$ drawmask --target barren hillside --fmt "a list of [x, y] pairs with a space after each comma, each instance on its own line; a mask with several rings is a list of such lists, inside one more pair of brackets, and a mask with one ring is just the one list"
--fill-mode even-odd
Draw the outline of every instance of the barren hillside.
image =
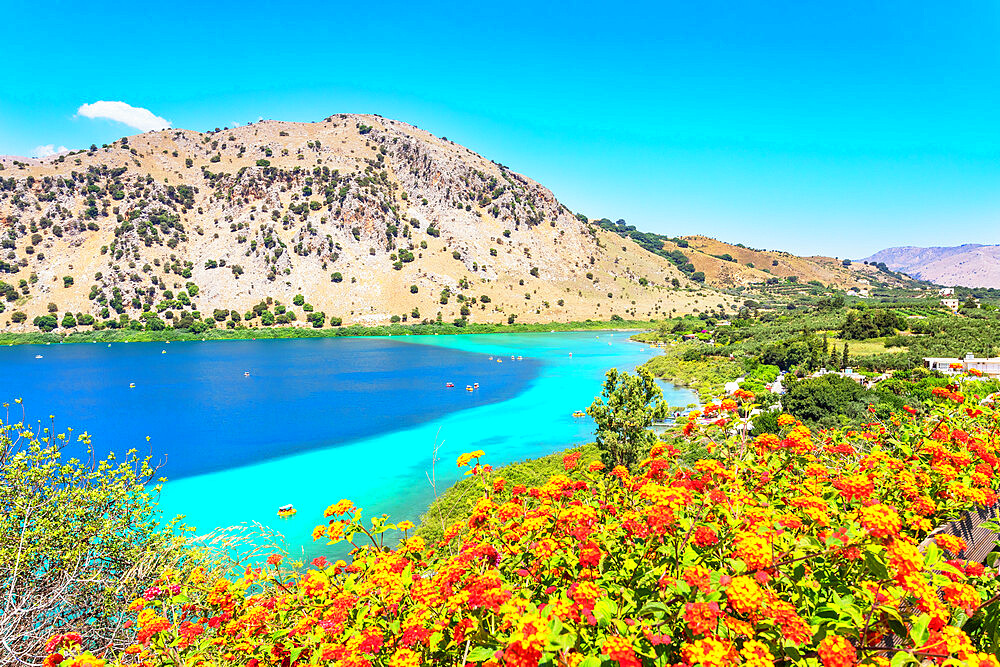
[[858, 262], [852, 262], [825, 256], [799, 256], [783, 251], [753, 249], [702, 236], [688, 236], [682, 238], [688, 245], [683, 248], [668, 240], [665, 244], [666, 250], [681, 250], [698, 271], [705, 272], [707, 284], [719, 287], [747, 286], [756, 283], [763, 283], [772, 278], [789, 278], [794, 276], [799, 282], [819, 281], [825, 285], [844, 289], [862, 287], [882, 282], [894, 284], [900, 282], [873, 266]]
[[1000, 245], [965, 244], [960, 246], [948, 247], [902, 247], [890, 248], [877, 252], [866, 260], [873, 262], [883, 262], [891, 269], [903, 272], [911, 276], [946, 286], [956, 286], [1000, 288]]
[[368, 115], [335, 115], [315, 124], [271, 121], [204, 133], [171, 129], [124, 138], [110, 146], [40, 159], [0, 157], [0, 292], [0, 325], [4, 330], [31, 331], [56, 319], [61, 327], [189, 327], [281, 324], [328, 326], [339, 317], [345, 323], [380, 324], [392, 319], [495, 322], [527, 322], [646, 317], [737, 305], [731, 298], [694, 285], [668, 261], [627, 240], [579, 221], [544, 187], [457, 144], [401, 122]]

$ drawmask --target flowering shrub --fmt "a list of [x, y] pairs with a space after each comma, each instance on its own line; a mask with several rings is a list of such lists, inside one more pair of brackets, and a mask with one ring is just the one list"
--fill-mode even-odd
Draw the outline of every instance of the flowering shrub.
[[[19, 398], [14, 404], [0, 404], [0, 664], [39, 664], [51, 649], [48, 639], [71, 622], [77, 626], [79, 642], [98, 646], [124, 648], [130, 639], [120, 630], [130, 602], [142, 588], [145, 576], [155, 577], [166, 563], [181, 557], [179, 541], [154, 518], [156, 486], [150, 486], [156, 471], [132, 450], [119, 460], [113, 454], [101, 460], [90, 446], [90, 435], [83, 433], [74, 438], [71, 430], [57, 432], [53, 421], [46, 425], [25, 420], [23, 404]], [[81, 455], [79, 459], [69, 456], [70, 451]]]
[[[860, 429], [814, 433], [786, 414], [780, 419], [781, 433], [750, 439], [732, 426], [753, 407], [751, 396], [707, 408], [688, 422], [685, 438], [707, 444], [716, 458], [689, 467], [676, 465], [677, 449], [660, 442], [632, 472], [568, 457], [564, 472], [533, 488], [509, 484], [482, 462], [483, 451], [463, 455], [457, 462], [481, 483], [481, 494], [469, 517], [451, 526], [436, 545], [413, 536], [410, 522], [391, 525], [385, 515], [365, 520], [362, 510], [345, 499], [327, 508], [328, 524], [316, 526], [314, 537], [334, 544], [346, 540], [356, 545], [351, 564], [316, 559], [305, 573], [283, 568], [280, 555], [236, 578], [211, 578], [198, 571], [183, 577], [171, 572], [134, 603], [136, 642], [117, 660], [153, 664], [280, 666], [332, 664], [346, 666], [443, 664], [611, 666], [664, 665], [703, 666], [788, 664], [841, 667], [857, 664], [906, 665], [928, 660], [939, 664], [1000, 665], [975, 647], [960, 625], [999, 591], [995, 573], [964, 559], [962, 538], [941, 535], [922, 551], [918, 546], [934, 526], [978, 505], [995, 504], [1000, 441], [997, 411], [954, 388], [927, 405], [926, 418], [905, 413]], [[100, 664], [66, 662], [91, 657], [73, 643], [49, 664]], [[403, 535], [394, 549], [385, 547], [389, 530]]]

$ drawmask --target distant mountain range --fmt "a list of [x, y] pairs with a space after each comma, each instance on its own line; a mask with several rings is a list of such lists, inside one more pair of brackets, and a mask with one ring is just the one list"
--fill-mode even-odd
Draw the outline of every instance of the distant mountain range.
[[882, 262], [890, 269], [904, 273], [912, 277], [946, 286], [956, 286], [1000, 288], [1000, 245], [966, 244], [952, 247], [895, 247], [882, 250], [864, 259], [870, 263]]

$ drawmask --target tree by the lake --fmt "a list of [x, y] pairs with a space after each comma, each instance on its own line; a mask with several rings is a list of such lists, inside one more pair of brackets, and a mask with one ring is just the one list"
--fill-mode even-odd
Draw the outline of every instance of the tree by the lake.
[[604, 463], [609, 469], [619, 465], [632, 468], [656, 441], [657, 436], [649, 428], [654, 420], [662, 418], [666, 414], [667, 406], [662, 399], [662, 392], [649, 371], [640, 367], [635, 375], [612, 368], [607, 373], [601, 397], [596, 398], [586, 412], [597, 422], [596, 441]]

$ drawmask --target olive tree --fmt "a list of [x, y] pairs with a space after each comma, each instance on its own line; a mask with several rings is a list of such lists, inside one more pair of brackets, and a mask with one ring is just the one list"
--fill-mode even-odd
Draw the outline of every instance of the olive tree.
[[596, 441], [602, 453], [602, 461], [609, 468], [621, 465], [631, 469], [657, 440], [657, 436], [649, 428], [655, 420], [664, 417], [668, 407], [662, 399], [662, 392], [649, 371], [640, 367], [635, 375], [612, 368], [607, 373], [601, 397], [597, 397], [587, 411], [597, 424]]

